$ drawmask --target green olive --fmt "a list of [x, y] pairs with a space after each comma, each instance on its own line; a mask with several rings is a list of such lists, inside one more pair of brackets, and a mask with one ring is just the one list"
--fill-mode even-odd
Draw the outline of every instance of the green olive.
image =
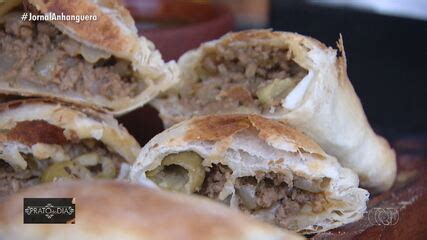
[[[265, 86], [258, 89], [256, 93], [257, 96], [260, 102], [264, 105], [268, 106], [272, 106], [288, 95], [296, 85], [296, 81], [290, 78], [285, 78], [287, 79], [274, 79], [272, 82]], [[276, 98], [280, 97], [280, 99]]]
[[162, 161], [161, 166], [157, 167], [157, 168], [146, 173], [147, 177], [156, 183], [160, 187], [168, 190], [186, 193], [192, 193], [201, 189], [205, 176], [205, 171], [202, 165], [203, 158], [194, 152], [181, 152], [183, 153], [172, 154], [165, 157]]
[[63, 179], [77, 179], [77, 177], [73, 175], [72, 174], [72, 170], [70, 170], [76, 167], [75, 163], [71, 161], [65, 161], [61, 162], [55, 163], [49, 166], [43, 173], [41, 179], [42, 182], [53, 182], [60, 178]]
[[72, 161], [62, 161], [64, 162], [60, 162], [54, 163], [47, 168], [43, 173], [41, 177], [41, 182], [54, 182], [61, 179], [61, 180], [68, 179], [86, 179], [91, 178], [91, 175], [88, 169]]
[[192, 193], [188, 189], [189, 175], [187, 170], [177, 165], [166, 166], [166, 167], [162, 166], [154, 170], [159, 173], [157, 174], [149, 173], [146, 175], [160, 187], [166, 190], [177, 192]]

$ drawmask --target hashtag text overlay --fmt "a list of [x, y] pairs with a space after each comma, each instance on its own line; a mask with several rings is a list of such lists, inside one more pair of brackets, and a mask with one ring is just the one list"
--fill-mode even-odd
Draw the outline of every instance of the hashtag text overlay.
[[63, 13], [59, 14], [54, 13], [50, 12], [43, 15], [37, 15], [30, 13], [24, 12], [21, 17], [21, 21], [34, 21], [32, 22], [39, 21], [72, 21], [78, 23], [82, 22], [83, 21], [97, 21], [98, 17], [95, 15], [67, 15]]

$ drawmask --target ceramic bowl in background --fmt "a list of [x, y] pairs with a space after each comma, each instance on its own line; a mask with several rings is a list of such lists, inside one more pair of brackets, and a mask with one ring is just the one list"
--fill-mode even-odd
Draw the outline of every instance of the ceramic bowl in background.
[[224, 6], [203, 1], [177, 0], [125, 0], [124, 3], [131, 13], [135, 20], [137, 28], [142, 35], [153, 41], [165, 60], [177, 59], [185, 52], [191, 49], [197, 48], [201, 43], [218, 38], [233, 29], [233, 17], [230, 10]]

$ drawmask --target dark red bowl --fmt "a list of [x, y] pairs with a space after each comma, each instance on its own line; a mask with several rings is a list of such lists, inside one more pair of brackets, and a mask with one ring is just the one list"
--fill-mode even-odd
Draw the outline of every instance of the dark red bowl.
[[125, 0], [124, 2], [134, 18], [138, 29], [140, 33], [155, 43], [165, 60], [177, 59], [185, 52], [191, 49], [197, 48], [201, 43], [218, 38], [233, 29], [233, 17], [230, 10], [223, 6], [209, 3], [185, 0]]

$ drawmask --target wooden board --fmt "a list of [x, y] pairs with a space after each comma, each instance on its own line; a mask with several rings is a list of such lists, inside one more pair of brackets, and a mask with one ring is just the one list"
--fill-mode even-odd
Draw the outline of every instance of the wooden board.
[[[391, 142], [396, 151], [398, 160], [398, 173], [396, 182], [391, 190], [383, 194], [371, 196], [368, 206], [368, 211], [362, 220], [325, 233], [319, 234], [311, 237], [316, 240], [331, 239], [421, 239], [427, 239], [427, 136], [420, 137], [401, 137]], [[162, 125], [156, 111], [150, 107], [144, 107], [121, 118], [120, 120], [137, 139], [143, 145], [158, 133], [162, 131]]]
[[372, 196], [368, 204], [368, 212], [362, 220], [325, 233], [319, 234], [312, 238], [317, 240], [324, 239], [409, 239], [427, 239], [427, 139], [408, 137], [391, 142], [397, 153], [398, 163], [398, 173], [396, 181], [392, 189], [385, 193], [378, 195]]

